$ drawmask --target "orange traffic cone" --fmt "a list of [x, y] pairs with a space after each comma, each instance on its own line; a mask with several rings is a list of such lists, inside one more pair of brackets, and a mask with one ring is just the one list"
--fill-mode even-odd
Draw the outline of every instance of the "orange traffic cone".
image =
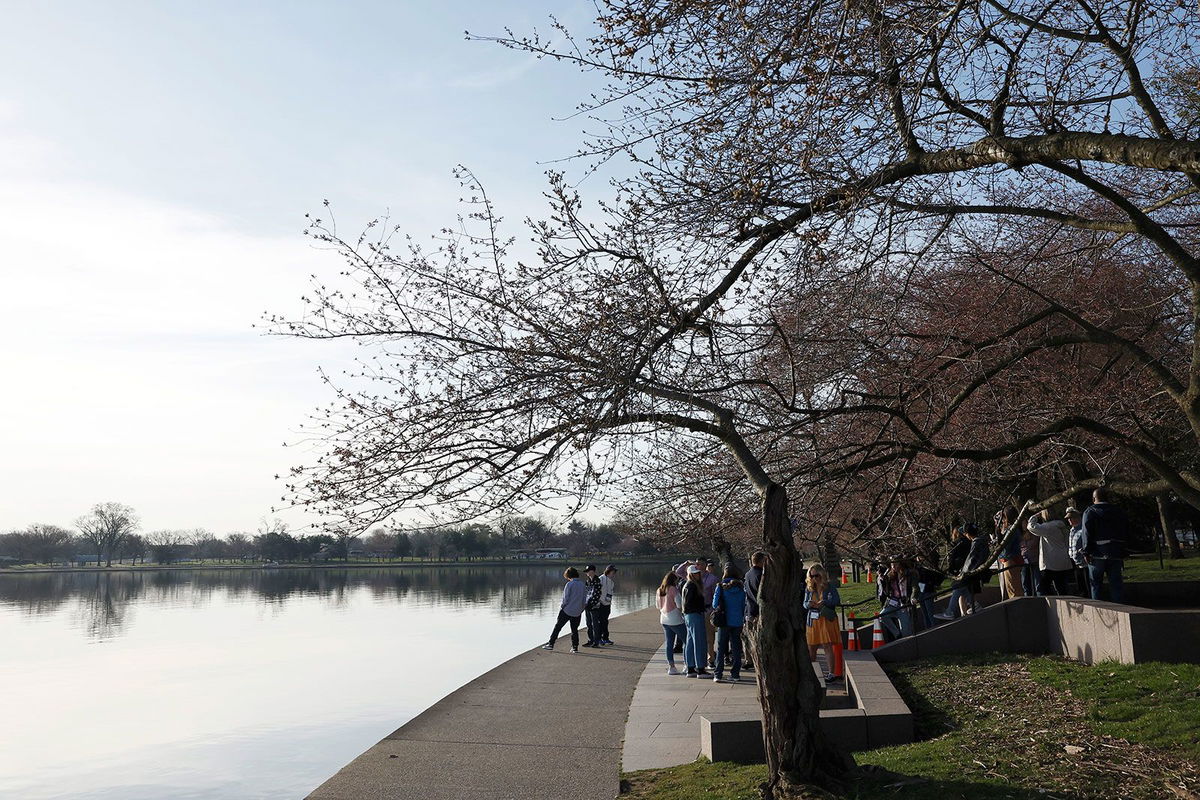
[[840, 640], [834, 643], [831, 670], [834, 676], [839, 677], [843, 677], [843, 647]]
[[866, 579], [868, 583], [874, 582], [874, 578], [872, 569], [869, 565], [866, 574]]
[[876, 649], [883, 646], [885, 643], [882, 624], [880, 619], [876, 617], [873, 632], [872, 649]]
[[847, 575], [844, 570], [841, 575], [841, 583], [844, 585], [848, 584], [848, 579]]
[[848, 622], [848, 632], [846, 648], [851, 651], [859, 651], [860, 649], [857, 637], [854, 617], [854, 613], [850, 611]]

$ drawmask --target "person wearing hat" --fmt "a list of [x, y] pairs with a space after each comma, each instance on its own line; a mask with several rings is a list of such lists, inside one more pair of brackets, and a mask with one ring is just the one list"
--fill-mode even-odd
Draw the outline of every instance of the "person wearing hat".
[[702, 572], [699, 566], [692, 564], [686, 568], [687, 577], [682, 590], [682, 607], [686, 629], [685, 656], [688, 677], [693, 678], [706, 676], [710, 674], [705, 668], [704, 656], [707, 648], [705, 619], [708, 605], [705, 601], [702, 579]]
[[599, 625], [600, 603], [602, 588], [595, 565], [589, 564], [584, 568], [585, 576], [584, 582], [585, 590], [585, 598], [584, 609], [588, 639], [582, 646], [587, 647], [600, 647]]
[[613, 575], [619, 570], [614, 564], [608, 564], [600, 578], [601, 588], [600, 605], [597, 610], [598, 616], [598, 642], [602, 645], [613, 645], [609, 637], [609, 619], [611, 611], [612, 598], [615, 592], [615, 582]]

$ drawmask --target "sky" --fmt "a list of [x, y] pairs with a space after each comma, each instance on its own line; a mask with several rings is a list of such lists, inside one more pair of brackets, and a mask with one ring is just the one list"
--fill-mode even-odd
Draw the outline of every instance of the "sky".
[[336, 371], [353, 355], [345, 345], [271, 338], [253, 327], [266, 312], [297, 313], [310, 274], [337, 271], [337, 258], [312, 248], [303, 235], [304, 215], [330, 200], [342, 230], [356, 230], [384, 212], [414, 236], [430, 236], [454, 218], [459, 190], [450, 170], [460, 162], [473, 169], [509, 220], [538, 214], [547, 163], [575, 153], [585, 122], [570, 115], [595, 81], [568, 67], [463, 36], [547, 29], [550, 15], [585, 33], [591, 18], [590, 3], [548, 0], [528, 2], [209, 2], [8, 0], [0, 42], [0, 235], [0, 532], [40, 522], [69, 526], [97, 502], [124, 502], [139, 512], [144, 530], [203, 527], [219, 533], [253, 530], [274, 515], [299, 528], [310, 521], [282, 504], [283, 484], [274, 477], [313, 458], [298, 442], [298, 430], [312, 409], [332, 399], [317, 377], [318, 366]]

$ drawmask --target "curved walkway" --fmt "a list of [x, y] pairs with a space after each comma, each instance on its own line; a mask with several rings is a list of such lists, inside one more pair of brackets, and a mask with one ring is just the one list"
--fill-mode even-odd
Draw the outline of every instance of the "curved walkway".
[[463, 798], [572, 798], [609, 800], [618, 794], [622, 743], [634, 690], [648, 662], [661, 646], [663, 636], [657, 609], [652, 608], [611, 619], [612, 646], [571, 655], [569, 637], [563, 637], [551, 653], [537, 647], [512, 659], [456, 690], [357, 758], [308, 796], [314, 800], [459, 800]]

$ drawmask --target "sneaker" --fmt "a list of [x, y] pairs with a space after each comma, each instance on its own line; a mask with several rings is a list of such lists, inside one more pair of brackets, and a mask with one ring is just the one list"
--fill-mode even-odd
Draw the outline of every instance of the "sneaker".
[[743, 663], [742, 669], [746, 671], [754, 671], [754, 664], [750, 663]]
[[731, 674], [730, 678], [732, 682], [737, 682], [741, 679], [739, 674]]
[[608, 639], [602, 639], [600, 643], [604, 645], [613, 645], [612, 641]]
[[696, 674], [701, 677], [708, 677], [711, 673], [705, 669], [697, 669]]
[[579, 651], [578, 647], [573, 646], [570, 652], [576, 655]]
[[667, 671], [667, 675], [674, 676], [681, 674], [679, 670], [673, 665], [670, 665]]
[[711, 660], [707, 662], [706, 668], [709, 670], [715, 670], [715, 665], [714, 661]]
[[593, 647], [597, 646], [597, 644], [590, 640], [582, 644], [583, 647]]
[[831, 673], [825, 673], [824, 678], [825, 682], [827, 683], [831, 682], [835, 680], [835, 676]]
[[933, 615], [934, 619], [942, 620], [946, 621], [953, 620], [955, 617], [948, 612], [943, 612], [941, 613], [936, 613]]
[[693, 668], [688, 668], [686, 675], [689, 678], [697, 678], [697, 671]]
[[542, 649], [546, 650], [551, 651], [555, 648], [553, 643], [548, 643], [544, 645], [543, 644]]

